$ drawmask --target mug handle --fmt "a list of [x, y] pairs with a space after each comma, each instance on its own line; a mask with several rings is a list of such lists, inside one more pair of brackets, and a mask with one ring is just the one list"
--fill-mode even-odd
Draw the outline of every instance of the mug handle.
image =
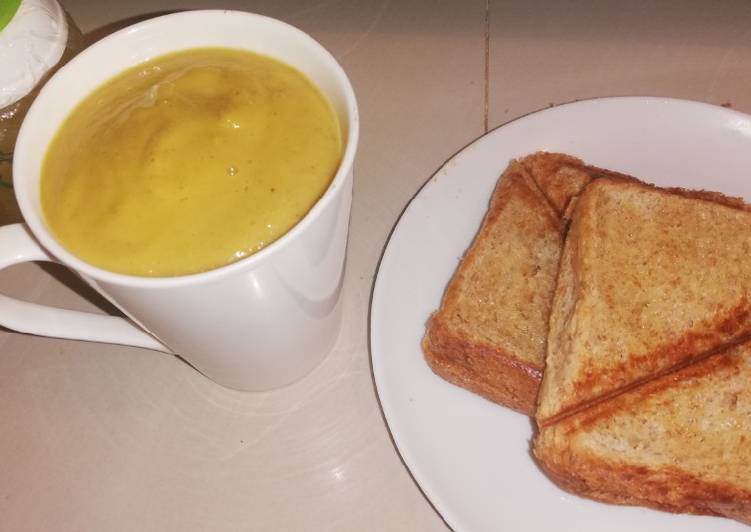
[[[61, 338], [119, 344], [170, 352], [167, 348], [153, 337], [136, 326], [125, 318], [63, 309], [22, 301], [0, 294], [0, 325], [22, 333]], [[26, 225], [18, 223], [0, 227], [0, 270], [19, 263], [37, 261], [59, 262], [41, 248], [29, 231]]]

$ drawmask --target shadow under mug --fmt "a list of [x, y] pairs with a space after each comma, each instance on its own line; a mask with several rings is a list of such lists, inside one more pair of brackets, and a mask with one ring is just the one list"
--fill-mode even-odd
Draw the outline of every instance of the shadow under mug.
[[[349, 79], [331, 54], [305, 33], [276, 19], [238, 11], [206, 10], [177, 13], [154, 18], [116, 32], [85, 50], [54, 75], [40, 92], [22, 126], [15, 151], [14, 178], [17, 199], [26, 223], [0, 227], [0, 268], [27, 261], [57, 261], [70, 268], [130, 319], [66, 310], [26, 302], [0, 295], [0, 325], [30, 334], [139, 346], [178, 354], [215, 382], [240, 390], [266, 390], [292, 383], [308, 373], [324, 358], [336, 340], [341, 319], [339, 296], [342, 282], [352, 194], [352, 168], [358, 140], [359, 126], [357, 103]], [[51, 234], [42, 215], [39, 194], [40, 171], [47, 147], [71, 108], [108, 79], [134, 65], [169, 52], [200, 47], [218, 47], [246, 49], [282, 60], [306, 74], [328, 97], [339, 119], [345, 146], [340, 167], [327, 191], [296, 226], [269, 246], [237, 262], [207, 272], [177, 277], [151, 278], [117, 274], [87, 264], [62, 247]]]

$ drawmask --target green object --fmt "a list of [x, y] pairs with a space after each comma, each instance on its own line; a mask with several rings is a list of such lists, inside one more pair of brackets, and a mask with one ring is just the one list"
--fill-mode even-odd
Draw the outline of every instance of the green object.
[[22, 0], [0, 0], [0, 31], [11, 21], [14, 16]]

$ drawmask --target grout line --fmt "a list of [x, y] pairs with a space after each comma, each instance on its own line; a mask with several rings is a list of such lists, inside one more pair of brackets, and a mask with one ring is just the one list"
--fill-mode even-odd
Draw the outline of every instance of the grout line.
[[490, 51], [490, 0], [486, 0], [485, 7], [485, 24], [484, 47], [484, 92], [483, 96], [484, 100], [484, 132], [487, 133], [489, 129], [489, 73]]

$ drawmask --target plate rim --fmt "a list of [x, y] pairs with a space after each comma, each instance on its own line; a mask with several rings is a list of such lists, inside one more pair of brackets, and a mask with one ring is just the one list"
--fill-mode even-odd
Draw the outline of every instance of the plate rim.
[[[401, 224], [415, 206], [418, 199], [446, 168], [478, 144], [486, 141], [513, 125], [538, 118], [543, 115], [556, 113], [579, 107], [628, 103], [655, 104], [667, 104], [691, 107], [735, 117], [751, 123], [751, 115], [732, 108], [697, 100], [666, 96], [600, 96], [583, 99], [578, 99], [568, 102], [531, 111], [496, 126], [461, 147], [440, 164], [430, 176], [420, 184], [399, 213], [388, 234], [376, 266], [374, 278], [371, 289], [368, 322], [368, 343], [371, 369], [377, 401], [391, 441], [408, 473], [426, 500], [444, 522], [453, 530], [462, 530], [466, 528], [460, 519], [455, 515], [450, 503], [444, 500], [441, 494], [430, 485], [414, 458], [412, 449], [393, 428], [395, 406], [388, 395], [382, 392], [385, 387], [383, 357], [378, 356], [380, 341], [373, 332], [377, 329], [376, 319], [384, 281], [382, 275], [384, 265], [388, 266], [391, 260], [390, 249]], [[499, 173], [503, 165], [499, 163]]]

